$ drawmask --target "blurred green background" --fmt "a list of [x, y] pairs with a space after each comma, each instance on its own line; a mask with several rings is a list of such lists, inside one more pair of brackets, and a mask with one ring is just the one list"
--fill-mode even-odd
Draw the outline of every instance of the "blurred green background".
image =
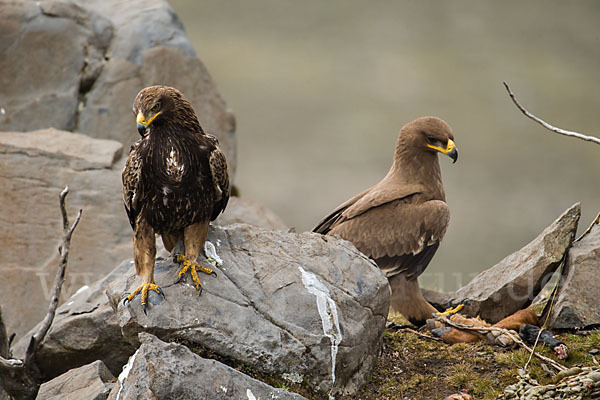
[[600, 1], [391, 1], [371, 2], [354, 0], [304, 1], [256, 0], [252, 1], [172, 0], [171, 5], [180, 17], [193, 44], [237, 118], [238, 162], [236, 181], [242, 195], [262, 202], [299, 231], [309, 230], [334, 207], [378, 181], [387, 173], [400, 126], [419, 116], [434, 115], [445, 119], [453, 128], [461, 158], [454, 166], [448, 157], [440, 157], [448, 203], [453, 217], [441, 248], [421, 279], [423, 286], [450, 291], [468, 282], [473, 276], [529, 242], [571, 204], [582, 202], [581, 233], [600, 210], [600, 146], [551, 133], [523, 116], [511, 102], [501, 83], [506, 80], [522, 103], [535, 114], [556, 126], [600, 137]]

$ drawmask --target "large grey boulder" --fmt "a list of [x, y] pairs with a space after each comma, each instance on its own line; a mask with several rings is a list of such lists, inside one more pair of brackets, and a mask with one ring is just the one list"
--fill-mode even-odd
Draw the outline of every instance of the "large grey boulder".
[[121, 166], [115, 163], [122, 153], [122, 144], [111, 140], [94, 139], [84, 135], [50, 129], [25, 133], [7, 132], [0, 133], [0, 219], [3, 225], [1, 237], [3, 249], [0, 253], [0, 302], [3, 306], [4, 318], [9, 333], [16, 332], [19, 337], [44, 317], [47, 310], [51, 289], [59, 259], [57, 247], [62, 239], [62, 224], [58, 195], [68, 183], [70, 190], [66, 205], [73, 219], [78, 208], [84, 209], [81, 221], [72, 238], [71, 255], [63, 289], [63, 298], [69, 297], [80, 287], [100, 279], [124, 259], [131, 256], [131, 230], [123, 207], [120, 180]]
[[[119, 320], [108, 302], [105, 292], [108, 284], [123, 275], [130, 269], [132, 262], [127, 260], [120, 265], [102, 279], [91, 284], [82, 286], [58, 308], [52, 325], [36, 354], [36, 362], [44, 380], [48, 380], [66, 372], [71, 369], [80, 367], [100, 359], [114, 375], [118, 375], [131, 354], [137, 349], [122, 337]], [[38, 328], [39, 324], [29, 332], [21, 337], [13, 347], [13, 355], [17, 358], [23, 358], [30, 339]]]
[[235, 169], [235, 120], [219, 93], [213, 80], [186, 37], [181, 23], [167, 2], [162, 0], [132, 1], [108, 0], [0, 0], [0, 127], [0, 131], [27, 131], [52, 127], [69, 131], [77, 131], [96, 138], [117, 140], [127, 147], [139, 137], [131, 111], [133, 99], [141, 88], [155, 84], [163, 84], [176, 87], [183, 92], [194, 108], [204, 128], [218, 137], [226, 156], [233, 178]]
[[133, 268], [110, 285], [107, 293], [120, 321], [124, 338], [137, 345], [139, 332], [149, 332], [166, 341], [180, 341], [193, 348], [213, 354], [218, 358], [248, 366], [264, 374], [305, 381], [312, 388], [322, 393], [354, 393], [366, 380], [378, 356], [389, 305], [389, 287], [385, 278], [376, 265], [344, 240], [311, 233], [294, 234], [281, 231], [268, 231], [239, 224], [222, 228], [212, 227], [209, 236], [223, 262], [216, 277], [201, 275], [204, 287], [201, 297], [190, 284], [175, 284], [178, 268], [170, 259], [158, 263], [155, 269], [155, 280], [165, 291], [166, 301], [152, 291], [149, 297], [150, 303], [146, 316], [142, 310], [139, 296], [124, 306], [122, 299], [141, 283]]
[[71, 370], [62, 375], [42, 384], [39, 389], [36, 399], [43, 400], [105, 400], [114, 386], [114, 377], [104, 364], [103, 362], [98, 360], [90, 364], [77, 368]]
[[562, 262], [573, 241], [576, 231], [581, 212], [580, 204], [578, 203], [569, 208], [531, 242], [521, 249], [505, 258], [495, 265], [479, 274], [465, 286], [454, 293], [446, 294], [441, 294], [429, 291], [424, 292], [425, 297], [437, 307], [441, 308], [462, 304], [466, 305], [460, 313], [473, 317], [478, 316], [491, 323], [495, 323], [509, 315], [528, 306], [544, 286]]
[[165, 343], [149, 333], [140, 333], [141, 346], [131, 358], [125, 367], [108, 399], [205, 399], [218, 400], [222, 399], [275, 400], [300, 400], [305, 398], [300, 395], [271, 387], [215, 360], [203, 358], [195, 354], [186, 347], [175, 343]]
[[600, 326], [600, 222], [597, 218], [589, 231], [584, 236], [574, 243], [569, 251], [558, 287], [558, 291], [550, 321], [550, 327], [554, 329], [576, 329]]

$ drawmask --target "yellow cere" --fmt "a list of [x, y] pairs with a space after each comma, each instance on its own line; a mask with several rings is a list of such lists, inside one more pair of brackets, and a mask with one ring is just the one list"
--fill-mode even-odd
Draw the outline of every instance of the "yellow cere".
[[455, 143], [450, 139], [448, 139], [448, 143], [446, 148], [445, 149], [441, 147], [427, 144], [427, 148], [428, 147], [441, 152], [444, 154], [447, 154], [451, 152], [455, 147]]
[[141, 112], [138, 113], [136, 118], [136, 122], [146, 126], [150, 125], [151, 122], [160, 114], [161, 114], [161, 111], [160, 111], [157, 113], [147, 122], [144, 116]]

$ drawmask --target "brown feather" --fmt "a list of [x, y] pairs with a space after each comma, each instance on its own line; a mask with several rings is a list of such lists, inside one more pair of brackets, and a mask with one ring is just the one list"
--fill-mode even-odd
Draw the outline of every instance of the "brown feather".
[[[209, 222], [225, 209], [229, 195], [229, 181], [226, 161], [215, 137], [204, 132], [190, 104], [177, 89], [164, 86], [153, 86], [141, 90], [134, 101], [133, 110], [135, 115], [143, 115], [146, 121], [151, 121], [140, 139], [132, 145], [129, 156], [122, 174], [124, 202], [135, 235], [142, 224], [145, 232], [152, 230], [152, 242], [154, 233], [162, 234], [166, 246], [172, 248], [177, 237], [189, 227], [199, 224], [200, 228], [194, 228], [193, 232], [200, 232], [200, 243], [193, 243], [195, 256], [204, 243]], [[146, 257], [138, 261], [144, 266], [136, 266], [138, 272], [153, 269], [154, 257]], [[151, 252], [145, 238], [136, 248], [138, 253]]]
[[[393, 162], [389, 172], [380, 182], [337, 207], [333, 212], [319, 222], [314, 231], [323, 234], [336, 234], [351, 242], [363, 253], [376, 261], [388, 278], [401, 274], [408, 280], [414, 280], [425, 270], [438, 248], [449, 222], [449, 210], [445, 202], [445, 196], [437, 154], [428, 144], [434, 144], [438, 147], [446, 146], [454, 137], [449, 126], [443, 121], [434, 117], [423, 117], [405, 125], [400, 132], [394, 154]], [[427, 305], [420, 309], [431, 310], [431, 306]], [[413, 286], [408, 285], [406, 290], [414, 290]], [[423, 296], [413, 295], [417, 299]]]

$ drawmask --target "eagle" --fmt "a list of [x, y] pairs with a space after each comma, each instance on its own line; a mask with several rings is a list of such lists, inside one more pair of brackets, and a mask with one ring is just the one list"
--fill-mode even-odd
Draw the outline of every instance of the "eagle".
[[124, 299], [128, 303], [140, 292], [142, 309], [146, 312], [148, 291], [152, 290], [164, 296], [162, 289], [154, 283], [154, 268], [156, 252], [155, 234], [159, 234], [167, 251], [172, 252], [179, 238], [183, 235], [184, 254], [174, 254], [174, 260], [182, 266], [178, 273], [179, 282], [189, 270], [195, 287], [201, 294], [202, 288], [197, 272], [217, 275], [214, 271], [198, 264], [197, 259], [204, 247], [210, 223], [224, 210], [228, 202], [230, 189], [226, 158], [220, 148], [217, 138], [203, 130], [192, 107], [179, 90], [166, 86], [152, 86], [142, 89], [137, 95], [133, 104], [133, 112], [136, 117], [138, 131], [141, 137], [131, 147], [122, 175], [124, 205], [133, 231], [133, 252], [136, 271], [143, 283]]
[[417, 279], [426, 268], [439, 247], [448, 226], [450, 215], [449, 208], [445, 201], [445, 195], [437, 153], [446, 154], [456, 163], [458, 153], [451, 128], [447, 123], [436, 117], [421, 117], [403, 126], [399, 134], [390, 171], [380, 182], [345, 202], [320, 221], [313, 231], [321, 234], [338, 235], [354, 244], [358, 250], [373, 260], [387, 277], [392, 290], [391, 307], [402, 314], [411, 322], [420, 325], [438, 311], [423, 298]]

